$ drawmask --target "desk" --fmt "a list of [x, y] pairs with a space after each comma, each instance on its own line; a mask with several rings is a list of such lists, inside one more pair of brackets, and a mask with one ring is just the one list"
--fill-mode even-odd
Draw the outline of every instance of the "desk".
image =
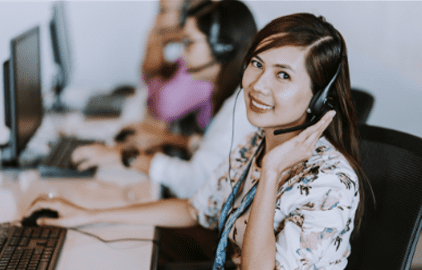
[[[52, 178], [42, 179], [36, 169], [3, 169], [0, 173], [0, 222], [8, 222], [20, 219], [27, 210], [31, 202], [39, 196], [45, 196], [49, 194], [62, 197], [84, 207], [91, 208], [117, 207], [139, 202], [144, 202], [159, 199], [161, 191], [159, 186], [152, 184], [139, 174], [133, 171], [128, 171], [118, 166], [114, 168], [100, 169], [94, 178], [84, 179]], [[150, 241], [140, 242], [121, 242], [106, 244], [88, 236], [69, 230], [56, 270], [89, 269], [155, 269], [158, 247]], [[156, 227], [125, 224], [97, 224], [83, 227], [81, 229], [106, 239], [132, 238], [157, 239], [157, 232]], [[63, 116], [51, 115], [46, 118], [38, 133], [30, 143], [26, 155], [30, 156], [36, 152], [42, 152], [52, 138], [64, 130], [63, 126], [69, 127], [69, 120]], [[95, 126], [95, 122], [88, 122], [83, 124]], [[87, 127], [78, 123], [79, 128], [83, 129]], [[105, 124], [101, 120], [98, 125]], [[77, 134], [78, 130], [71, 128]]]
[[[100, 207], [113, 207], [126, 205], [130, 203], [149, 201], [159, 198], [160, 188], [145, 181], [125, 186], [121, 186], [98, 179], [81, 180], [63, 179], [41, 179], [37, 171], [31, 170], [24, 171], [10, 170], [0, 172], [0, 223], [19, 219], [28, 208], [31, 202], [40, 195], [52, 194], [63, 197], [85, 207], [95, 208]], [[157, 247], [151, 241], [141, 242], [120, 242], [109, 244], [103, 243], [91, 237], [69, 230], [58, 265], [57, 270], [86, 269], [154, 269], [157, 253]], [[150, 239], [157, 239], [157, 230], [152, 226], [98, 224], [82, 227], [82, 229], [106, 239], [124, 238], [128, 237]], [[129, 192], [136, 193], [136, 197], [128, 195]]]

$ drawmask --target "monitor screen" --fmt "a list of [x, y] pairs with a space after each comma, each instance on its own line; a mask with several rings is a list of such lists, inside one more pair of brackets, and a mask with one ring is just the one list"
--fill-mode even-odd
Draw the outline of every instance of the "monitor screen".
[[8, 70], [9, 78], [8, 82], [9, 89], [5, 89], [5, 102], [9, 103], [6, 114], [9, 121], [10, 135], [6, 160], [3, 155], [3, 161], [17, 162], [20, 153], [26, 146], [28, 142], [41, 124], [43, 113], [41, 89], [40, 52], [40, 44], [39, 27], [36, 27], [11, 40], [11, 55], [9, 61]]
[[41, 96], [41, 82], [39, 46], [39, 29], [37, 28], [23, 36], [12, 41], [14, 81], [14, 85], [16, 98], [16, 112], [18, 143], [18, 152], [24, 149], [27, 143], [40, 125], [43, 116]]
[[55, 63], [57, 64], [58, 69], [54, 83], [54, 87], [57, 95], [59, 95], [69, 82], [69, 78], [71, 74], [71, 55], [67, 27], [67, 21], [65, 3], [64, 1], [58, 1], [53, 4], [53, 16], [50, 22], [50, 33], [52, 44], [52, 49]]

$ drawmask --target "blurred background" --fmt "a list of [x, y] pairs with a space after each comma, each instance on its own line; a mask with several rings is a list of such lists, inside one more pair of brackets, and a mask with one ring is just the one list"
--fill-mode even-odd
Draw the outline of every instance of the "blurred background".
[[[297, 12], [308, 12], [318, 15], [322, 15], [341, 32], [346, 41], [348, 48], [352, 87], [363, 89], [375, 96], [375, 104], [368, 121], [369, 124], [392, 128], [422, 137], [421, 105], [422, 99], [422, 30], [421, 16], [422, 12], [422, 2], [360, 2], [341, 1], [337, 2], [265, 1], [245, 1], [252, 11], [260, 28], [276, 17]], [[85, 88], [95, 92], [107, 91], [113, 86], [124, 83], [140, 85], [139, 66], [142, 61], [148, 32], [152, 26], [158, 7], [158, 1], [96, 1], [84, 2], [69, 1], [66, 6], [73, 70], [69, 86], [65, 90], [67, 97], [72, 95], [72, 88]], [[8, 2], [0, 1], [0, 62], [3, 63], [9, 56], [10, 39], [37, 25], [41, 26], [42, 84], [45, 97], [51, 96], [51, 88], [55, 71], [48, 25], [52, 15], [53, 2]], [[3, 109], [0, 109], [0, 125], [4, 125]], [[0, 108], [3, 108], [3, 94], [0, 94]], [[3, 88], [3, 76], [0, 76], [0, 88]]]

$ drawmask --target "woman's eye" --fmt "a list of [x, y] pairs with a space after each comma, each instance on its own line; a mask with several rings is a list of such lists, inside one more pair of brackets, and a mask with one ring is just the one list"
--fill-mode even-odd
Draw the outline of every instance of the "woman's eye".
[[260, 68], [262, 68], [262, 64], [259, 62], [255, 60], [251, 60], [251, 64], [255, 67]]
[[280, 78], [283, 79], [290, 79], [290, 78], [289, 74], [288, 74], [284, 72], [280, 72], [276, 75]]

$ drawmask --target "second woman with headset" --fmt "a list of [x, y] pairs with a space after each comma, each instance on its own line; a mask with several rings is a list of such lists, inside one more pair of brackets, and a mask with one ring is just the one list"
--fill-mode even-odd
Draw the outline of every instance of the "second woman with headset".
[[[136, 169], [147, 174], [151, 181], [162, 184], [168, 188], [173, 195], [184, 198], [190, 197], [205, 181], [216, 167], [227, 157], [232, 137], [232, 122], [233, 106], [235, 99], [235, 91], [239, 86], [243, 69], [243, 59], [257, 31], [256, 25], [252, 14], [245, 4], [239, 1], [229, 1], [213, 2], [207, 1], [187, 11], [187, 17], [183, 32], [184, 53], [178, 61], [179, 67], [175, 74], [176, 78], [172, 78], [158, 90], [158, 94], [162, 91], [175, 91], [176, 97], [168, 106], [177, 105], [178, 94], [183, 96], [188, 89], [190, 95], [180, 102], [188, 104], [200, 96], [211, 87], [210, 100], [206, 100], [201, 104], [209, 110], [208, 115], [202, 111], [198, 113], [199, 121], [204, 119], [206, 128], [202, 137], [195, 136], [175, 135], [175, 133], [151, 128], [138, 136], [132, 136], [123, 144], [124, 150], [121, 156], [122, 145], [112, 148], [100, 145], [82, 147], [73, 152], [73, 161], [79, 164], [79, 169], [84, 169], [94, 166], [107, 166], [113, 163], [123, 163], [128, 167]], [[244, 103], [239, 102], [237, 107], [235, 128], [236, 130], [232, 143], [236, 144], [250, 132], [256, 130], [246, 119]], [[184, 160], [179, 157], [172, 157], [160, 152], [152, 154], [150, 150], [168, 144], [181, 148], [194, 148], [195, 142], [193, 138], [197, 139], [197, 148], [189, 160]], [[202, 85], [189, 89], [183, 87], [190, 87], [186, 76]], [[151, 111], [158, 110], [152, 106]]]

